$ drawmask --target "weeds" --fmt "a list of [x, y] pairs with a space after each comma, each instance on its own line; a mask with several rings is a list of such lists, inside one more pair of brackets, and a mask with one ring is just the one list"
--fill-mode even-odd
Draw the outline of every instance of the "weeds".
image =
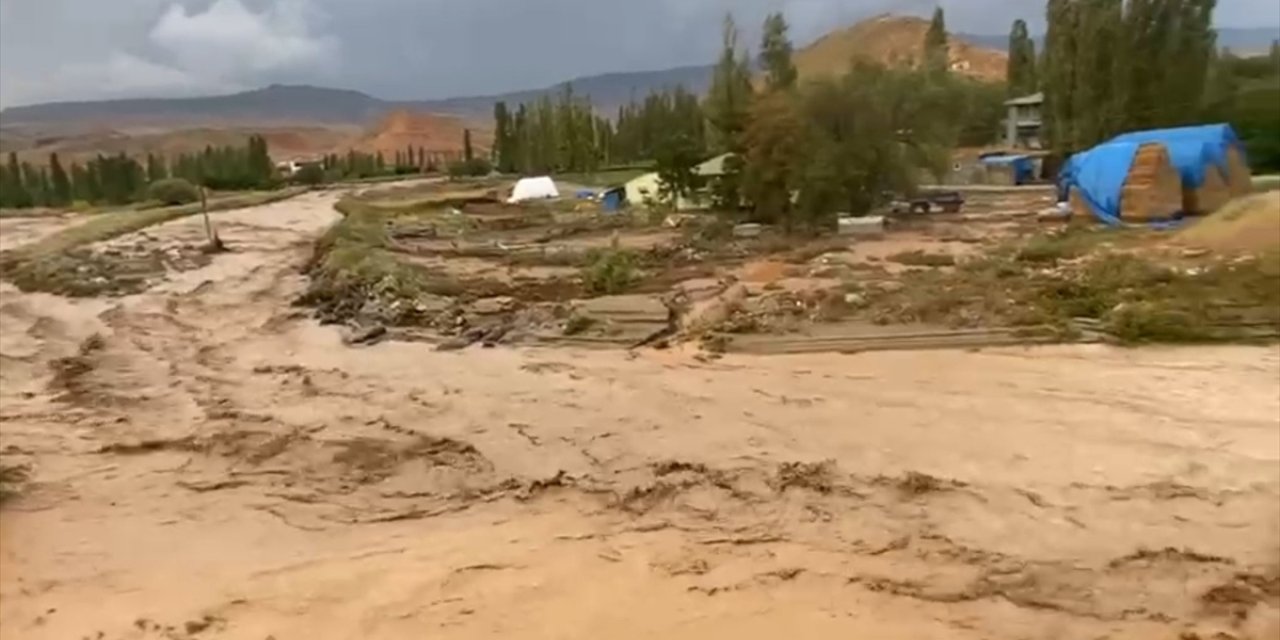
[[930, 253], [920, 250], [915, 250], [896, 254], [888, 257], [887, 261], [909, 266], [929, 267], [931, 268], [956, 266], [956, 260], [954, 256], [947, 254], [940, 254]]
[[611, 249], [599, 253], [591, 263], [582, 270], [582, 278], [588, 292], [598, 295], [615, 295], [623, 292], [635, 284], [640, 277], [635, 256], [625, 250]]
[[1188, 269], [1166, 265], [1149, 258], [1127, 253], [1080, 254], [1074, 261], [1047, 268], [1041, 260], [1061, 260], [1081, 249], [1071, 243], [1033, 241], [1027, 245], [1036, 259], [1028, 262], [1026, 250], [999, 253], [960, 265], [952, 272], [930, 270], [903, 274], [901, 287], [869, 294], [870, 312], [878, 323], [917, 322], [962, 327], [990, 326], [1047, 327], [1068, 332], [1076, 318], [1094, 319], [1121, 342], [1200, 342], [1237, 339], [1269, 334], [1280, 335], [1280, 254], [1272, 253], [1251, 261], [1213, 263]]

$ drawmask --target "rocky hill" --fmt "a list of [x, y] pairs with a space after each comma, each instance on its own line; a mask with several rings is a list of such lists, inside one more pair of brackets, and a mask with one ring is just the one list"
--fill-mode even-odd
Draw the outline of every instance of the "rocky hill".
[[[795, 62], [802, 78], [836, 75], [846, 70], [852, 60], [863, 59], [890, 65], [917, 65], [924, 59], [924, 40], [930, 21], [914, 17], [882, 15], [830, 33], [796, 53]], [[950, 40], [950, 60], [952, 71], [978, 79], [990, 81], [1004, 80], [1008, 54], [995, 48], [975, 44], [954, 35]]]

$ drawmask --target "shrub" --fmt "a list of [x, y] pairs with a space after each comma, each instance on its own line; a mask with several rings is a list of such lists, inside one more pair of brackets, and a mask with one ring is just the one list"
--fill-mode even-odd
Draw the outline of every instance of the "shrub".
[[626, 251], [614, 250], [609, 250], [600, 253], [588, 266], [584, 268], [582, 277], [587, 290], [597, 295], [611, 295], [621, 293], [631, 286], [638, 278], [638, 271], [633, 256]]
[[448, 175], [452, 178], [458, 178], [478, 176], [486, 176], [491, 172], [492, 166], [488, 160], [481, 158], [474, 158], [468, 161], [458, 161], [449, 164], [447, 169]]
[[292, 176], [292, 180], [298, 184], [310, 186], [315, 186], [325, 183], [327, 177], [324, 169], [321, 165], [314, 163], [309, 163], [301, 166]]
[[193, 203], [199, 200], [200, 195], [196, 186], [183, 178], [173, 178], [155, 181], [148, 186], [148, 194], [151, 199], [158, 201], [167, 206], [181, 205]]

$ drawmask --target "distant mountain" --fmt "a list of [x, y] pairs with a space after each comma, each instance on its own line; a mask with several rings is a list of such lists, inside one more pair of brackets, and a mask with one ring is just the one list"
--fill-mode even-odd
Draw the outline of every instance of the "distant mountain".
[[40, 124], [98, 124], [106, 126], [120, 126], [134, 124], [160, 125], [197, 124], [223, 124], [245, 122], [362, 123], [388, 109], [384, 102], [359, 92], [306, 86], [273, 85], [262, 89], [222, 96], [162, 99], [152, 98], [50, 103], [8, 108], [0, 112], [0, 124], [6, 126]]
[[563, 92], [570, 84], [577, 95], [590, 97], [598, 109], [609, 114], [633, 98], [642, 98], [653, 90], [680, 85], [698, 94], [704, 93], [709, 86], [711, 71], [710, 66], [693, 66], [656, 71], [607, 74], [583, 77], [545, 88], [501, 94], [422, 101], [386, 101], [355, 91], [307, 86], [273, 85], [262, 89], [222, 96], [162, 99], [153, 98], [49, 103], [7, 108], [0, 112], [0, 124], [9, 127], [32, 125], [195, 125], [258, 123], [323, 124], [368, 124], [394, 111], [407, 110], [453, 115], [487, 123], [496, 102], [505, 101], [512, 105]]
[[704, 94], [709, 88], [712, 70], [711, 65], [698, 65], [655, 71], [607, 74], [581, 77], [546, 88], [493, 95], [453, 98], [441, 100], [394, 103], [399, 107], [461, 116], [486, 117], [492, 114], [493, 105], [499, 101], [514, 105], [539, 99], [544, 95], [558, 95], [570, 86], [576, 95], [590, 97], [597, 110], [609, 114], [633, 99], [642, 99], [652, 91], [679, 85], [698, 95]]

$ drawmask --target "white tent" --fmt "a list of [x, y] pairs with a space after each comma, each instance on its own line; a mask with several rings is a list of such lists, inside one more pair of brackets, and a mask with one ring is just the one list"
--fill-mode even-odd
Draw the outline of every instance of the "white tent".
[[514, 187], [512, 194], [508, 201], [510, 203], [516, 203], [529, 200], [559, 198], [559, 193], [551, 177], [541, 177], [525, 178], [518, 181]]

